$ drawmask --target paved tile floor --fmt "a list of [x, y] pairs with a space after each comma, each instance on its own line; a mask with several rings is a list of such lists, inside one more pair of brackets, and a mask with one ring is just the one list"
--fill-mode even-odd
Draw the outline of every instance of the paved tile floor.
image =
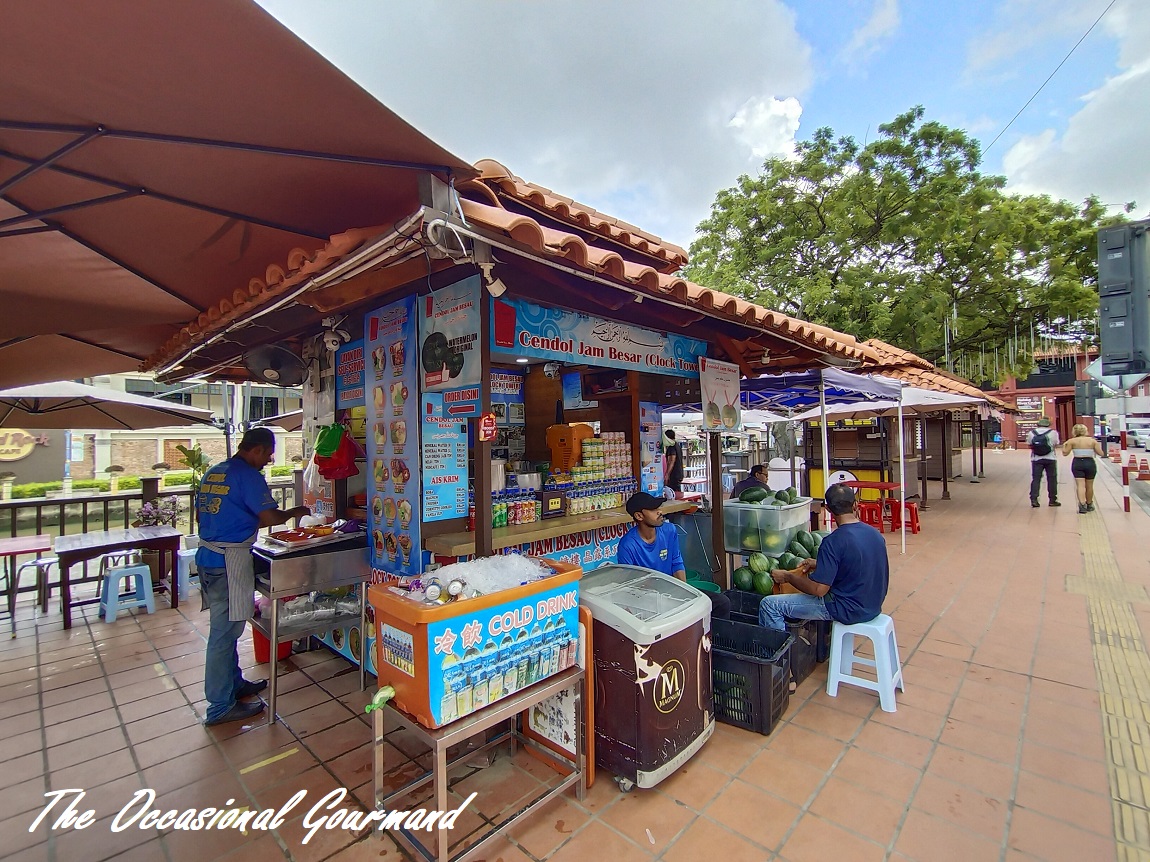
[[[983, 481], [954, 480], [951, 501], [932, 500], [902, 557], [896, 536], [888, 536], [893, 574], [886, 609], [895, 619], [907, 686], [895, 714], [882, 713], [872, 694], [844, 686], [836, 699], [824, 695], [825, 665], [800, 687], [776, 731], [765, 737], [722, 725], [699, 755], [656, 789], [624, 794], [602, 773], [583, 803], [563, 796], [476, 856], [484, 860], [725, 860], [1085, 860], [1150, 858], [1150, 667], [1143, 633], [1150, 622], [1145, 513], [1124, 514], [1112, 467], [1100, 471], [1097, 513], [1079, 516], [1067, 475], [1059, 488], [1063, 507], [1031, 509], [1027, 497], [1029, 466], [1025, 452], [988, 453]], [[178, 610], [128, 616], [105, 626], [90, 607], [70, 633], [62, 632], [56, 605], [43, 617], [22, 599], [17, 638], [0, 642], [0, 857], [14, 862], [122, 860], [394, 860], [408, 858], [387, 836], [321, 829], [305, 844], [304, 806], [274, 832], [112, 830], [113, 818], [139, 788], [152, 788], [160, 811], [229, 805], [262, 811], [306, 789], [309, 805], [329, 790], [347, 788], [344, 809], [370, 805], [371, 753], [358, 677], [344, 661], [324, 651], [297, 654], [282, 664], [281, 725], [201, 727], [205, 617], [194, 598]], [[503, 753], [490, 768], [456, 773], [455, 799], [480, 792], [454, 833], [462, 848], [476, 830], [550, 779], [546, 768], [521, 753], [513, 760]], [[88, 829], [28, 829], [45, 804], [45, 791], [86, 789], [78, 810], [94, 809]], [[395, 787], [426, 766], [426, 754], [403, 728], [388, 734], [387, 755]]]

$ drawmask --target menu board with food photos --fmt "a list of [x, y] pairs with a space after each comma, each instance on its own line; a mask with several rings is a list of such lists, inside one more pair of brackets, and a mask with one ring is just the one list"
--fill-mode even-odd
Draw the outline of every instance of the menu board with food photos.
[[420, 490], [419, 413], [415, 297], [408, 297], [365, 316], [365, 386], [370, 395], [367, 401], [367, 422], [369, 543], [373, 581], [381, 581], [393, 576], [418, 574], [422, 569], [419, 509]]
[[466, 419], [450, 415], [445, 408], [443, 393], [425, 393], [422, 398], [423, 445], [422, 450], [423, 504], [423, 520], [428, 522], [466, 516], [468, 512], [468, 432]]

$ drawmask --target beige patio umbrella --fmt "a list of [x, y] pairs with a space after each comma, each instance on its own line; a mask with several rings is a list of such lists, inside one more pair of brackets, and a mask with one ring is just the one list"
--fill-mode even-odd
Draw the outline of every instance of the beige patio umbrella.
[[213, 424], [211, 411], [106, 388], [95, 387], [69, 381], [60, 381], [0, 391], [0, 428], [134, 430], [159, 427]]

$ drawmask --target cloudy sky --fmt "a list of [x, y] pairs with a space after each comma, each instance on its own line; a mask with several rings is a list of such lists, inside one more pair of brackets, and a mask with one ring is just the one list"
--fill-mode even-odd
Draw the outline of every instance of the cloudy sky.
[[[1011, 189], [1078, 201], [1093, 193], [1112, 206], [1137, 200], [1136, 217], [1150, 215], [1150, 160], [1144, 154], [1150, 131], [1150, 0], [625, 0], [421, 0], [404, 4], [387, 0], [258, 0], [277, 18], [414, 126], [469, 162], [494, 157], [514, 173], [687, 247], [718, 191], [824, 125], [864, 141], [897, 114], [921, 103], [931, 119], [965, 129], [988, 146], [983, 169], [1006, 175]], [[1004, 135], [992, 142], [1105, 10], [1105, 15]]]

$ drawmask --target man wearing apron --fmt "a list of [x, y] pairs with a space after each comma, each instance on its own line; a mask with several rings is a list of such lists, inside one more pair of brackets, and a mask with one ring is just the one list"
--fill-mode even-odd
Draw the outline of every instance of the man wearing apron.
[[205, 660], [205, 694], [208, 704], [204, 723], [209, 726], [253, 717], [265, 709], [262, 700], [249, 701], [267, 687], [267, 680], [244, 681], [238, 663], [237, 642], [254, 613], [255, 578], [251, 549], [261, 528], [282, 524], [291, 519], [310, 514], [308, 507], [298, 506], [286, 511], [278, 510], [262, 472], [274, 456], [275, 436], [269, 428], [254, 428], [245, 432], [236, 455], [205, 472], [197, 497], [200, 543], [196, 558], [200, 579], [203, 610], [210, 611], [210, 629]]

